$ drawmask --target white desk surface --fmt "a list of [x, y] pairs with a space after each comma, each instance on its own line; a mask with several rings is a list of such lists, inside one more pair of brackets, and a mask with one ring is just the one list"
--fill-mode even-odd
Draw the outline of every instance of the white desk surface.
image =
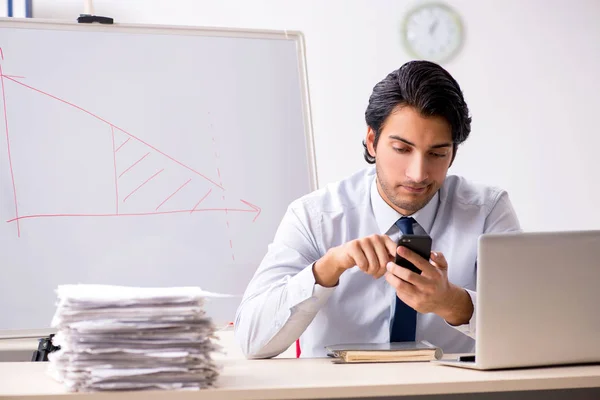
[[[178, 400], [191, 399], [296, 399], [350, 397], [380, 397], [385, 396], [514, 391], [566, 389], [600, 387], [600, 365], [559, 367], [498, 371], [476, 371], [425, 363], [364, 364], [346, 365], [333, 364], [330, 359], [307, 359], [279, 358], [268, 360], [247, 360], [241, 357], [239, 350], [234, 349], [226, 356], [218, 356], [223, 366], [217, 388], [197, 391], [167, 391], [111, 392], [83, 394], [86, 398], [119, 400], [172, 399]], [[43, 396], [44, 400], [68, 400], [81, 395], [66, 392], [65, 388], [46, 374], [47, 363], [15, 362], [0, 362], [0, 399], [13, 398], [25, 399]], [[223, 345], [232, 346], [229, 338], [225, 338]]]

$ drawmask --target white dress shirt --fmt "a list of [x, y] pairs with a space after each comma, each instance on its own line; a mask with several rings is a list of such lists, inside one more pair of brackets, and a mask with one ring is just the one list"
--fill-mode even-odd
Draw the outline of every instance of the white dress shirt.
[[[235, 335], [244, 353], [251, 358], [273, 357], [284, 351], [299, 338], [303, 357], [326, 357], [325, 345], [348, 343], [378, 343], [389, 342], [397, 294], [384, 278], [375, 279], [355, 267], [343, 272], [337, 287], [327, 288], [316, 284], [312, 267], [330, 248], [373, 234], [388, 234], [395, 242], [400, 234], [394, 223], [402, 216], [384, 201], [377, 190], [375, 167], [369, 167], [348, 178], [307, 195], [293, 202], [289, 207], [264, 258], [248, 286], [237, 312], [235, 323]], [[482, 233], [520, 231], [519, 223], [506, 191], [473, 184], [460, 177], [448, 176], [438, 192], [427, 205], [411, 216], [416, 220], [415, 233], [427, 233], [433, 238], [432, 250], [442, 252], [449, 264], [448, 275], [450, 282], [466, 289], [476, 307], [477, 239]], [[451, 353], [474, 352], [475, 312], [468, 324], [453, 327], [433, 313], [417, 314], [416, 340], [426, 340]]]

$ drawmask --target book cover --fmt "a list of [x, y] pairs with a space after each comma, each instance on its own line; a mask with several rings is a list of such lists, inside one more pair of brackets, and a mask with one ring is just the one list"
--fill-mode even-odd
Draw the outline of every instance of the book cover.
[[426, 341], [418, 342], [406, 342], [350, 344], [342, 344], [326, 346], [328, 356], [334, 358], [334, 363], [367, 363], [390, 362], [409, 362], [438, 360], [442, 358], [443, 352], [441, 348], [437, 347]]

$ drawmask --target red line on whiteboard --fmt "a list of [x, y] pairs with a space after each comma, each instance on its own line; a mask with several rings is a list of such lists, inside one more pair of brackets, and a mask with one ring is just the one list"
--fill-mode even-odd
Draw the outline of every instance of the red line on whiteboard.
[[1, 46], [0, 49], [0, 55], [2, 60], [4, 60], [4, 57], [3, 52]]
[[171, 198], [184, 187], [191, 181], [191, 178], [183, 184], [174, 192], [169, 196], [161, 203], [157, 206], [156, 210], [157, 210], [166, 202]]
[[119, 199], [118, 188], [117, 173], [115, 144], [114, 137], [114, 130], [112, 126], [111, 125], [112, 142], [113, 154], [114, 174], [115, 187], [116, 197], [116, 212], [118, 215], [119, 211]]
[[9, 78], [18, 79], [25, 79], [25, 77], [24, 76], [8, 75], [0, 75], [1, 76]]
[[262, 210], [261, 208], [257, 206], [242, 199], [240, 199], [240, 201], [249, 206], [253, 208], [257, 213], [254, 219], [253, 220], [254, 223], [256, 219], [257, 219], [260, 214]]
[[[120, 145], [115, 151], [116, 152], [120, 150], [131, 138], [129, 138], [131, 137], [127, 138], [127, 140]], [[113, 128], [112, 124], [111, 127], [112, 128]]]
[[113, 127], [154, 150], [172, 161], [205, 179], [224, 191], [224, 187], [206, 176], [170, 156], [132, 134], [93, 113], [81, 107], [62, 99], [43, 91], [18, 81], [12, 78], [6, 77], [8, 79], [16, 83], [29, 89], [52, 98], [68, 105], [88, 114], [89, 115]]
[[164, 168], [153, 175], [145, 181], [135, 189], [128, 195], [124, 198], [123, 202], [124, 202], [133, 194], [138, 190], [152, 179], [162, 172], [164, 171]]
[[209, 208], [205, 209], [198, 209], [194, 210], [194, 212], [205, 211], [221, 211], [240, 212], [256, 212], [256, 210], [250, 209], [240, 209], [222, 208]]
[[[219, 180], [219, 182], [222, 186], [222, 180], [219, 163], [220, 162], [215, 138], [213, 135], [212, 139], [214, 150], [215, 161], [217, 169], [217, 173]], [[229, 219], [228, 214], [228, 210], [229, 209], [225, 208], [226, 217], [226, 221], [227, 231], [230, 238], [229, 240], [230, 248], [232, 252], [232, 260], [235, 260], [234, 255], [233, 247], [230, 230]], [[222, 195], [223, 204], [226, 205], [225, 194]], [[211, 122], [210, 127], [212, 131], [213, 126]]]
[[107, 124], [112, 125], [110, 122], [91, 112], [86, 110], [81, 107], [62, 99], [43, 91], [23, 83], [16, 80], [12, 78], [4, 76], [8, 79], [12, 81], [29, 89], [50, 97], [77, 109], [88, 114], [93, 117]]
[[170, 156], [163, 152], [146, 142], [139, 138], [120, 128], [115, 125], [115, 128], [128, 135], [140, 142], [149, 147], [153, 150], [164, 156], [170, 160], [183, 167], [194, 173], [218, 187], [223, 190], [226, 190], [222, 185], [218, 184], [214, 181], [201, 173], [186, 165]]
[[[222, 199], [225, 203], [225, 197], [223, 194]], [[227, 213], [227, 208], [226, 210], [226, 215]]]
[[[18, 237], [20, 237], [20, 225], [18, 221], [19, 215], [18, 210], [17, 195], [13, 169], [11, 151], [9, 133], [9, 127], [7, 117], [6, 97], [5, 93], [4, 76], [0, 76], [3, 104], [4, 117], [6, 138], [7, 144], [8, 159], [9, 163], [9, 168], [11, 176], [13, 192], [13, 196], [15, 209], [15, 215], [17, 219], [17, 225]], [[0, 65], [0, 75], [2, 75], [2, 68]], [[1, 47], [0, 52], [1, 54]], [[2, 58], [3, 60], [3, 53]]]
[[[225, 208], [205, 208], [207, 209], [186, 210], [160, 211], [156, 212], [136, 213], [105, 214], [40, 214], [21, 216], [5, 221], [8, 223], [17, 222], [24, 219], [44, 218], [61, 217], [123, 217], [142, 216], [159, 215], [198, 212], [212, 212], [225, 211]], [[256, 212], [256, 210], [250, 209], [227, 209], [231, 212]]]
[[194, 211], [195, 211], [198, 206], [212, 191], [212, 189], [209, 189], [209, 190], [196, 204], [190, 212], [191, 215]]
[[125, 170], [119, 175], [119, 178], [124, 174], [127, 172], [137, 164], [143, 160], [146, 157], [151, 153], [149, 152], [146, 154], [141, 158]]

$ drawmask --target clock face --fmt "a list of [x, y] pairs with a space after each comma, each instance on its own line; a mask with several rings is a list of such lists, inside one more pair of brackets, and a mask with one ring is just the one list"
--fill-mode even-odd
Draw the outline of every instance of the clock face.
[[405, 19], [403, 29], [403, 38], [407, 49], [411, 55], [417, 58], [438, 62], [446, 61], [456, 54], [462, 43], [463, 32], [461, 20], [457, 13], [447, 6], [443, 4], [436, 3], [434, 4], [426, 4], [418, 7], [409, 12]]

